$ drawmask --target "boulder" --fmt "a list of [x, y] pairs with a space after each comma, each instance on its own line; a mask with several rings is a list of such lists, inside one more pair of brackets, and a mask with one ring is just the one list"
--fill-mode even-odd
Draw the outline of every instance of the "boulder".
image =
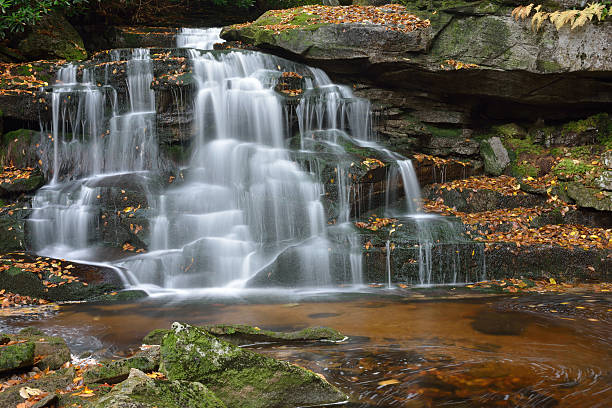
[[601, 211], [612, 211], [612, 196], [601, 193], [598, 189], [592, 188], [576, 182], [567, 183], [567, 195], [580, 207], [592, 208]]
[[26, 57], [33, 60], [40, 59], [65, 59], [70, 61], [77, 60], [83, 60], [87, 57], [82, 38], [70, 23], [60, 14], [54, 13], [43, 17], [19, 43], [18, 47], [21, 53]]
[[481, 142], [480, 151], [484, 161], [485, 172], [491, 175], [498, 176], [502, 174], [507, 166], [510, 164], [510, 159], [507, 151], [499, 137], [493, 137]]
[[32, 342], [25, 342], [7, 345], [0, 347], [0, 374], [16, 370], [33, 366], [35, 355], [35, 344]]
[[276, 360], [238, 347], [215, 337], [199, 328], [179, 323], [173, 323], [171, 332], [164, 337], [161, 346], [161, 359], [160, 370], [172, 381], [200, 381], [213, 391], [227, 406], [254, 407], [289, 407], [309, 405], [322, 405], [342, 402], [346, 400], [346, 396], [322, 378], [314, 373], [289, 363]]

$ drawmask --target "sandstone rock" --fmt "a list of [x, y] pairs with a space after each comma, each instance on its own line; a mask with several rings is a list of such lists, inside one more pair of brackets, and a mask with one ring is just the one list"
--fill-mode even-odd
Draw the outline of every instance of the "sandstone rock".
[[510, 162], [507, 150], [502, 143], [498, 136], [482, 141], [480, 150], [484, 161], [485, 172], [492, 175], [497, 176], [501, 175]]

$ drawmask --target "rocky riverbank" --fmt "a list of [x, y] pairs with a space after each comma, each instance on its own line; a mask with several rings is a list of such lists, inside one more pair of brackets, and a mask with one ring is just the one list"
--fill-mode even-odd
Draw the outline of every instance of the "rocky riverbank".
[[0, 402], [1, 406], [34, 407], [66, 407], [76, 405], [99, 408], [124, 407], [147, 408], [156, 407], [284, 407], [325, 405], [344, 402], [348, 397], [326, 381], [324, 377], [298, 366], [262, 355], [235, 345], [249, 343], [313, 343], [329, 341], [342, 341], [347, 338], [332, 329], [315, 328], [293, 333], [262, 331], [255, 327], [226, 325], [198, 327], [176, 322], [169, 330], [157, 331], [145, 337], [141, 350], [132, 356], [120, 360], [95, 362], [86, 360], [73, 364], [70, 353], [64, 341], [57, 337], [48, 337], [36, 329], [25, 329], [14, 335], [0, 335]]

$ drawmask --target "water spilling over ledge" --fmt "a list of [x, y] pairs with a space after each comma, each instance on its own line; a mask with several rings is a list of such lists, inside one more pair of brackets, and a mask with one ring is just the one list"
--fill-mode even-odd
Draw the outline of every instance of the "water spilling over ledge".
[[[46, 256], [94, 262], [112, 262], [132, 285], [148, 288], [186, 290], [221, 287], [231, 288], [281, 286], [327, 288], [379, 280], [391, 285], [394, 275], [414, 284], [469, 282], [484, 278], [483, 247], [466, 239], [452, 222], [419, 213], [419, 187], [410, 160], [376, 145], [369, 100], [355, 97], [349, 87], [332, 83], [323, 71], [257, 52], [202, 50], [215, 44], [218, 30], [183, 30], [176, 42], [188, 49], [120, 49], [98, 55], [90, 65], [68, 65], [59, 71], [57, 83], [48, 89], [52, 103], [51, 119], [41, 121], [43, 150], [48, 152], [50, 165], [46, 170], [50, 183], [37, 193], [29, 225], [33, 249]], [[377, 209], [407, 225], [406, 232], [396, 238], [365, 235], [350, 222]], [[384, 259], [381, 263], [376, 253], [364, 255], [364, 243], [383, 239]], [[375, 271], [384, 266], [383, 278]]]

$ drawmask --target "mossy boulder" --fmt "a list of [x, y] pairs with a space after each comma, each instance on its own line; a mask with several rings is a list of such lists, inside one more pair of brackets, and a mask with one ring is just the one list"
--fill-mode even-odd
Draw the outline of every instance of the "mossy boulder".
[[143, 372], [152, 372], [158, 370], [160, 354], [159, 346], [153, 346], [142, 351], [131, 357], [114, 361], [104, 362], [89, 369], [83, 373], [84, 382], [88, 384], [95, 383], [103, 383], [114, 384], [123, 381], [127, 379], [132, 369], [137, 369]]
[[491, 175], [498, 176], [502, 174], [507, 166], [510, 164], [510, 160], [508, 152], [502, 143], [500, 137], [492, 137], [481, 142], [481, 147], [480, 149], [481, 155], [484, 161], [485, 172]]
[[[12, 341], [19, 342], [14, 346], [25, 345], [32, 345], [34, 356], [37, 357], [34, 364], [34, 357], [26, 364], [25, 360], [21, 368], [35, 366], [42, 370], [46, 369], [57, 370], [65, 363], [71, 359], [71, 353], [65, 341], [60, 337], [48, 336], [43, 332], [35, 328], [26, 328], [15, 334], [6, 336]], [[22, 350], [30, 349], [28, 346]], [[0, 347], [1, 350], [6, 347]]]
[[[73, 378], [76, 376], [75, 371], [72, 367], [65, 369], [61, 369], [35, 380], [30, 381], [27, 383], [27, 387], [39, 389], [45, 392], [52, 394], [59, 390], [66, 389], [68, 386], [73, 384]], [[14, 407], [24, 402], [24, 398], [20, 396], [19, 391], [23, 386], [21, 383], [20, 385], [16, 385], [4, 390], [0, 394], [0, 407]], [[61, 406], [70, 406], [67, 404], [61, 404]], [[69, 398], [70, 394], [67, 395]]]
[[0, 374], [12, 371], [19, 369], [33, 366], [35, 355], [35, 345], [31, 342], [20, 343], [2, 346], [0, 348]]
[[173, 408], [221, 408], [226, 407], [214, 394], [203, 385], [197, 382], [175, 381], [157, 381], [150, 378], [143, 372], [133, 368], [130, 372], [128, 378], [114, 387], [112, 391], [95, 402], [91, 404], [91, 408], [152, 408], [156, 407]]
[[86, 59], [87, 55], [82, 38], [70, 23], [61, 14], [53, 13], [42, 18], [19, 43], [19, 49], [21, 53], [28, 58], [33, 59], [65, 59], [70, 61]]
[[173, 323], [171, 332], [164, 336], [161, 347], [161, 359], [160, 370], [171, 380], [202, 382], [216, 394], [227, 406], [244, 407], [289, 407], [309, 405], [321, 405], [341, 402], [346, 400], [346, 396], [318, 375], [302, 368], [286, 362], [276, 360], [238, 347], [215, 337], [199, 328], [179, 323]]
[[611, 194], [602, 193], [599, 189], [589, 187], [576, 182], [567, 183], [566, 190], [568, 195], [579, 207], [592, 208], [601, 211], [612, 211], [612, 199]]

